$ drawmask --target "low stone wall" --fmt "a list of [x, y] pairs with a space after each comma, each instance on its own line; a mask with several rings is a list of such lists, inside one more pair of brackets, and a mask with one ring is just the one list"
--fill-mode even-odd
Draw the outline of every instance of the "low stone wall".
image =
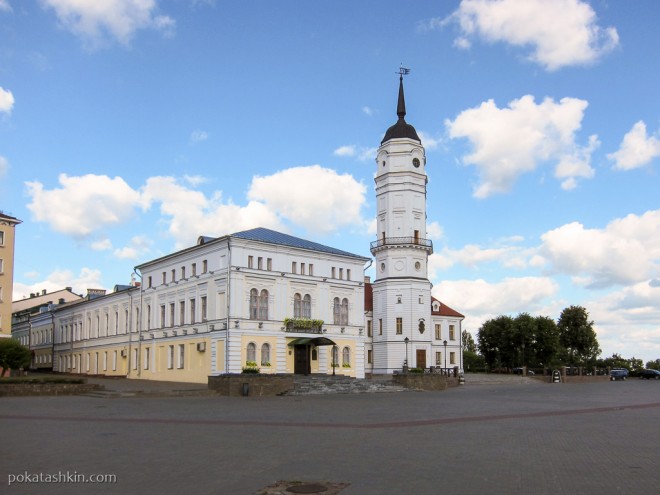
[[405, 374], [398, 374], [392, 375], [392, 380], [396, 383], [402, 386], [413, 390], [432, 391], [440, 391], [445, 390], [450, 387], [457, 387], [459, 384], [459, 378], [455, 377], [447, 377], [446, 375], [427, 373], [409, 373]]
[[[208, 377], [208, 388], [215, 391], [220, 395], [227, 396], [244, 396], [246, 391], [248, 396], [275, 396], [294, 389], [294, 382], [293, 375], [285, 375], [265, 374], [261, 375], [245, 374], [227, 374], [229, 375], [211, 376]], [[247, 390], [244, 387], [247, 383]]]
[[71, 395], [78, 395], [97, 390], [104, 390], [103, 386], [98, 384], [78, 383], [79, 384], [63, 383], [10, 383], [6, 384], [0, 384], [0, 397], [21, 396], [48, 396]]

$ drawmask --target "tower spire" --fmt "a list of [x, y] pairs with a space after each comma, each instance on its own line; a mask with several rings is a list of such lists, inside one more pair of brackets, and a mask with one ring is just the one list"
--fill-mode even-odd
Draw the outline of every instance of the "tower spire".
[[405, 99], [403, 85], [403, 76], [410, 73], [410, 69], [406, 68], [401, 65], [397, 73], [400, 75], [399, 90], [398, 94], [397, 111], [398, 119], [396, 123], [388, 129], [381, 143], [382, 144], [391, 139], [398, 138], [406, 138], [415, 140], [421, 142], [413, 126], [405, 122], [406, 109], [405, 106]]
[[410, 69], [401, 66], [399, 70], [400, 80], [399, 91], [398, 95], [397, 114], [400, 119], [404, 119], [406, 114], [405, 103], [404, 91], [403, 86], [403, 75], [406, 75], [410, 73]]

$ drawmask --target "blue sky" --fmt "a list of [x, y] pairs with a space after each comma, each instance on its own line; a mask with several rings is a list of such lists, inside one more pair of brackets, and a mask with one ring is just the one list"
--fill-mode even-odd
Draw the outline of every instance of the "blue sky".
[[556, 318], [567, 305], [585, 305], [595, 323], [604, 357], [616, 353], [648, 360], [660, 358], [660, 104], [659, 3], [654, 0], [627, 2], [608, 0], [474, 0], [398, 2], [306, 1], [122, 0], [83, 2], [69, 0], [0, 0], [0, 209], [24, 221], [18, 228], [14, 299], [22, 298], [31, 292], [73, 286], [76, 291], [128, 283], [135, 265], [193, 244], [198, 235], [217, 236], [262, 225], [366, 256], [374, 236], [374, 152], [388, 127], [395, 122], [399, 65], [412, 69], [405, 80], [407, 119], [422, 136], [428, 162], [428, 223], [435, 250], [430, 262], [434, 296], [466, 315], [465, 327], [475, 335], [485, 318], [524, 311]]

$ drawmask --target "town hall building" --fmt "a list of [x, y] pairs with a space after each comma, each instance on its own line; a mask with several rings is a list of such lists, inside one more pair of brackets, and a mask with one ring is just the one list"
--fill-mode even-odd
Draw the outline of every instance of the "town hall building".
[[[261, 373], [336, 374], [360, 378], [373, 374], [391, 374], [407, 368], [462, 368], [461, 325], [464, 316], [432, 297], [428, 271], [428, 258], [434, 248], [426, 233], [426, 153], [414, 127], [407, 123], [402, 75], [399, 82], [397, 122], [386, 131], [376, 157], [377, 238], [369, 246], [374, 259], [264, 228], [257, 228], [215, 238], [201, 236], [194, 246], [135, 266], [135, 282], [126, 286], [116, 286], [112, 292], [93, 291], [80, 300], [52, 302], [39, 308], [39, 317], [24, 320], [41, 326], [38, 333], [23, 329], [22, 337], [39, 334], [39, 356], [44, 354], [44, 345], [48, 343], [53, 357], [40, 358], [40, 363], [52, 363], [53, 371], [159, 380], [206, 383], [208, 376], [242, 372], [246, 368], [258, 368]], [[365, 276], [365, 269], [375, 267], [374, 281]]]

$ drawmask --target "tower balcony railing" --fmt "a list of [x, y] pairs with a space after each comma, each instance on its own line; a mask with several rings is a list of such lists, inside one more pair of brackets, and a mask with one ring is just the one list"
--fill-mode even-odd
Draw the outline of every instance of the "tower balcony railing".
[[410, 246], [422, 248], [428, 250], [432, 253], [433, 249], [433, 244], [431, 240], [417, 237], [385, 237], [372, 242], [370, 245], [371, 251], [378, 250], [385, 247], [406, 247]]

